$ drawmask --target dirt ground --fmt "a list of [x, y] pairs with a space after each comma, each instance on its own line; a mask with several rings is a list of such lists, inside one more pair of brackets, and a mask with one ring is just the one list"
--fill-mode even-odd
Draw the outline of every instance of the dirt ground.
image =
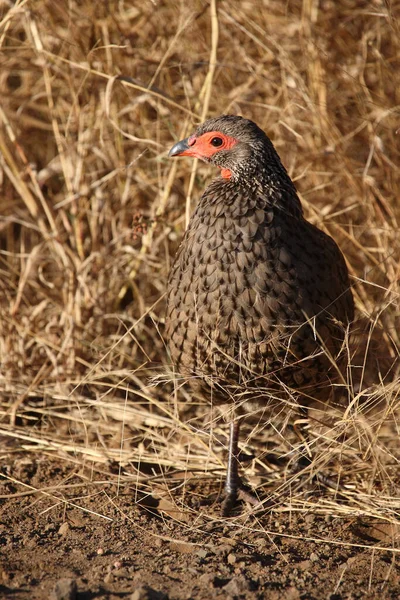
[[[313, 513], [279, 512], [279, 508], [253, 513], [244, 507], [242, 513], [229, 519], [218, 517], [218, 482], [212, 482], [209, 490], [206, 478], [194, 484], [186, 482], [185, 490], [193, 506], [179, 511], [176, 494], [165, 498], [139, 497], [133, 486], [120, 489], [112, 482], [90, 480], [90, 473], [44, 457], [29, 458], [17, 454], [2, 467], [0, 522], [0, 597], [16, 600], [54, 598], [58, 599], [127, 598], [138, 600], [231, 598], [250, 599], [314, 599], [347, 600], [359, 598], [398, 598], [400, 594], [400, 574], [397, 551], [383, 551], [382, 547], [395, 546], [396, 530], [357, 517], [337, 518]], [[309, 493], [316, 498], [320, 492], [315, 487]], [[30, 482], [25, 487], [15, 481]]]

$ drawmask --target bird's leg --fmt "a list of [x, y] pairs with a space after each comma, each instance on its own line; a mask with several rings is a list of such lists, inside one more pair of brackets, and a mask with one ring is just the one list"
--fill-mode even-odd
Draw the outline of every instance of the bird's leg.
[[228, 451], [228, 460], [227, 473], [225, 483], [225, 498], [222, 505], [222, 516], [229, 516], [239, 497], [244, 500], [254, 505], [259, 504], [259, 500], [250, 492], [245, 489], [239, 475], [239, 455], [240, 453], [238, 444], [240, 429], [240, 420], [230, 422], [230, 431]]
[[229, 516], [230, 512], [237, 502], [240, 483], [239, 468], [239, 447], [238, 445], [240, 429], [240, 420], [230, 422], [230, 432], [228, 450], [228, 463], [225, 484], [225, 492], [226, 496], [222, 506], [222, 512], [223, 516]]

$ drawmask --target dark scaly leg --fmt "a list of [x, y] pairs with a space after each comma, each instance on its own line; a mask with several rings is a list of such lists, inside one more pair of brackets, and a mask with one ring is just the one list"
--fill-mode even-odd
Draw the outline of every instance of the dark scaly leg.
[[241, 480], [239, 473], [239, 455], [240, 453], [238, 444], [240, 431], [240, 420], [230, 422], [230, 431], [228, 451], [228, 460], [227, 473], [225, 483], [225, 498], [222, 505], [222, 516], [229, 516], [232, 510], [235, 506], [239, 498], [255, 505], [259, 504], [259, 500], [250, 492], [245, 489]]
[[228, 463], [225, 484], [225, 492], [226, 496], [222, 505], [222, 516], [229, 516], [232, 509], [236, 504], [238, 499], [238, 493], [240, 485], [239, 466], [239, 449], [238, 445], [240, 429], [240, 420], [230, 422], [230, 431], [228, 451]]

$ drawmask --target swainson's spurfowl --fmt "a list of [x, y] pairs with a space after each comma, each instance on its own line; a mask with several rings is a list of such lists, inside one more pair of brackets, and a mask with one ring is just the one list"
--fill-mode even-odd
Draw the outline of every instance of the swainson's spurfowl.
[[[172, 361], [178, 373], [197, 386], [214, 402], [242, 404], [244, 399], [254, 400], [257, 405], [266, 406], [288, 398], [306, 407], [310, 397], [329, 395], [332, 383], [338, 376], [346, 329], [353, 318], [354, 307], [345, 260], [334, 240], [305, 219], [296, 189], [269, 138], [254, 122], [238, 116], [223, 115], [205, 122], [189, 137], [175, 144], [168, 156], [187, 156], [199, 158], [220, 168], [222, 173], [205, 189], [192, 216], [169, 275], [166, 326], [166, 332]], [[223, 511], [227, 515], [237, 499], [240, 482], [238, 471], [238, 449], [239, 419], [231, 423], [226, 494]]]

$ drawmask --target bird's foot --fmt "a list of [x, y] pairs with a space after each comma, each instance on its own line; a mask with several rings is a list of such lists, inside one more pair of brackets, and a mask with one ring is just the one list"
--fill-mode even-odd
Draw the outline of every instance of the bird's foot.
[[222, 503], [221, 511], [223, 517], [227, 517], [231, 516], [232, 512], [238, 505], [240, 501], [248, 503], [253, 506], [257, 506], [260, 505], [260, 501], [254, 492], [251, 491], [248, 487], [241, 483], [240, 483], [238, 487], [239, 488], [228, 490], [227, 489], [225, 497]]

